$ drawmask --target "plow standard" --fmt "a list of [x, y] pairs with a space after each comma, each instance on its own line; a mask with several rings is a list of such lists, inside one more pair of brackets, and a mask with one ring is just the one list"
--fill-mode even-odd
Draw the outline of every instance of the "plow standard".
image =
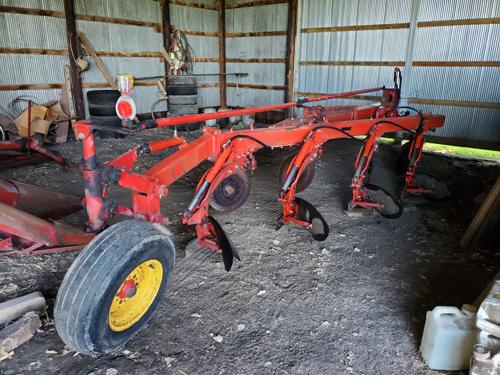
[[[83, 146], [82, 172], [84, 179], [84, 206], [89, 217], [84, 230], [50, 222], [23, 211], [3, 200], [1, 204], [7, 208], [0, 217], [0, 239], [9, 252], [46, 252], [85, 247], [67, 272], [59, 291], [55, 308], [55, 323], [58, 332], [67, 345], [80, 352], [91, 355], [99, 355], [119, 349], [144, 326], [160, 301], [174, 264], [175, 252], [170, 232], [165, 227], [170, 221], [160, 211], [160, 200], [167, 197], [170, 185], [207, 159], [213, 163], [200, 180], [192, 199], [183, 216], [183, 223], [195, 227], [197, 245], [221, 253], [226, 271], [231, 269], [234, 259], [241, 260], [238, 252], [220, 224], [209, 214], [210, 208], [224, 213], [235, 210], [244, 204], [250, 192], [250, 173], [258, 166], [253, 153], [263, 148], [298, 146], [298, 151], [285, 160], [279, 171], [280, 189], [276, 195], [281, 208], [276, 220], [276, 230], [286, 224], [295, 224], [308, 229], [315, 240], [322, 241], [328, 237], [329, 225], [314, 205], [296, 195], [312, 182], [314, 175], [314, 163], [322, 154], [322, 146], [328, 141], [343, 138], [354, 139], [362, 144], [355, 163], [351, 186], [352, 192], [349, 209], [360, 207], [376, 211], [389, 218], [399, 217], [403, 211], [400, 200], [379, 187], [367, 183], [370, 167], [381, 137], [386, 133], [406, 132], [410, 140], [404, 148], [405, 182], [404, 190], [409, 194], [433, 195], [436, 183], [416, 175], [416, 167], [421, 158], [425, 132], [444, 125], [444, 116], [423, 113], [409, 107], [399, 107], [400, 75], [395, 73], [395, 88], [380, 87], [300, 100], [296, 102], [212, 113], [162, 118], [132, 124], [133, 113], [130, 98], [117, 102], [117, 112], [124, 120], [122, 128], [111, 128], [88, 121], [76, 122], [76, 133]], [[303, 108], [303, 117], [288, 119], [268, 127], [237, 130], [204, 127], [201, 135], [190, 143], [175, 132], [173, 137], [154, 141], [134, 147], [114, 160], [102, 163], [96, 154], [93, 131], [97, 130], [118, 131], [127, 135], [151, 129], [294, 107]], [[313, 102], [340, 98], [381, 91], [381, 102], [364, 107], [352, 106], [309, 106]], [[132, 172], [135, 162], [148, 154], [161, 152], [174, 148], [178, 149], [143, 173]], [[120, 205], [107, 198], [108, 187], [113, 183], [130, 190], [132, 197], [131, 207]], [[107, 227], [107, 222], [114, 215], [125, 215], [132, 219]]]

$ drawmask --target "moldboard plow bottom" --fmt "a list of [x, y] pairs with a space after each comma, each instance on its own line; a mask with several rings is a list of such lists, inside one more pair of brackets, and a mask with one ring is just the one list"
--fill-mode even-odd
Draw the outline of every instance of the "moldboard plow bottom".
[[[326, 142], [346, 137], [362, 144], [356, 160], [351, 184], [352, 196], [348, 207], [370, 209], [392, 219], [400, 216], [403, 208], [400, 199], [368, 181], [370, 167], [382, 136], [388, 133], [405, 132], [410, 140], [402, 158], [403, 192], [431, 196], [436, 185], [417, 176], [416, 167], [421, 158], [425, 132], [444, 126], [444, 116], [421, 112], [409, 107], [400, 107], [400, 74], [396, 71], [394, 88], [379, 87], [306, 99], [277, 105], [231, 110], [222, 112], [153, 119], [134, 124], [131, 120], [136, 114], [132, 111], [120, 114], [120, 101], [116, 107], [124, 125], [117, 129], [87, 120], [75, 123], [76, 134], [83, 147], [82, 173], [84, 180], [84, 206], [88, 214], [87, 231], [93, 239], [79, 255], [66, 275], [60, 288], [55, 307], [55, 323], [58, 332], [67, 345], [81, 353], [95, 355], [116, 351], [124, 345], [147, 323], [161, 298], [174, 265], [175, 253], [171, 235], [166, 226], [170, 221], [160, 212], [160, 199], [167, 197], [170, 186], [186, 173], [208, 159], [213, 163], [200, 180], [182, 219], [183, 223], [195, 227], [197, 245], [221, 253], [226, 271], [230, 270], [235, 259], [240, 260], [239, 252], [220, 224], [210, 214], [210, 208], [220, 212], [229, 212], [242, 206], [248, 197], [250, 189], [250, 174], [258, 165], [253, 153], [264, 148], [297, 146], [297, 151], [283, 163], [278, 174], [281, 188], [277, 192], [277, 200], [281, 207], [275, 223], [277, 229], [288, 224], [295, 224], [307, 229], [315, 240], [324, 241], [330, 233], [329, 225], [313, 204], [298, 196], [313, 180], [315, 163], [321, 156]], [[303, 109], [303, 117], [287, 119], [271, 126], [238, 130], [204, 127], [201, 135], [190, 143], [178, 135], [136, 146], [113, 160], [104, 162], [98, 160], [94, 143], [94, 130], [104, 130], [130, 134], [152, 129], [295, 107]], [[313, 106], [308, 103], [365, 94], [370, 92], [381, 92], [380, 102], [365, 107], [351, 106]], [[177, 150], [143, 173], [134, 173], [133, 168], [136, 161], [152, 153], [173, 149]], [[132, 198], [131, 207], [120, 205], [108, 198], [107, 191], [111, 183], [130, 190]], [[130, 219], [107, 227], [108, 220], [115, 215], [125, 215]]]

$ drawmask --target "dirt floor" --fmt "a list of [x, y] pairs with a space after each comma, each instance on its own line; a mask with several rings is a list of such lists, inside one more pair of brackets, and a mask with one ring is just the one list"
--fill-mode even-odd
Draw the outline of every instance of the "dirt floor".
[[[227, 374], [430, 374], [418, 352], [426, 311], [437, 305], [461, 305], [474, 300], [500, 267], [499, 252], [474, 252], [464, 257], [458, 243], [479, 204], [473, 200], [488, 188], [500, 173], [500, 163], [455, 158], [426, 154], [419, 170], [448, 182], [453, 197], [441, 203], [412, 198], [406, 201], [403, 216], [395, 221], [373, 214], [357, 218], [348, 217], [344, 211], [350, 195], [349, 186], [358, 145], [352, 141], [337, 141], [326, 145], [323, 159], [318, 162], [314, 183], [300, 195], [317, 207], [330, 225], [330, 237], [322, 243], [314, 242], [306, 230], [288, 225], [275, 232], [274, 222], [278, 212], [276, 172], [286, 150], [261, 151], [256, 155], [259, 166], [252, 177], [252, 192], [246, 204], [236, 212], [216, 216], [236, 245], [242, 258], [229, 273], [224, 271], [221, 257], [207, 251], [185, 252], [185, 246], [193, 237], [193, 229], [180, 224], [180, 217], [203, 170], [198, 168], [174, 185], [164, 206], [171, 219], [178, 255], [174, 276], [162, 303], [147, 328], [117, 354], [96, 359], [69, 351], [58, 337], [52, 321], [48, 320], [32, 340], [15, 350], [13, 357], [0, 363], [1, 374]], [[50, 318], [58, 285], [76, 253], [45, 256], [0, 257], [0, 301], [41, 289], [48, 299]], [[74, 194], [81, 194], [81, 177], [76, 167], [67, 174], [51, 163], [4, 171], [6, 177]], [[394, 186], [394, 180], [382, 164], [390, 168], [398, 149], [382, 145], [373, 175], [381, 185]], [[127, 149], [133, 140], [101, 140], [100, 151], [106, 159]], [[69, 143], [59, 148], [76, 164], [81, 157], [78, 145]], [[111, 197], [128, 203], [128, 193], [113, 187]], [[139, 171], [159, 159], [160, 155], [140, 160]], [[137, 144], [159, 135], [157, 130], [136, 137]], [[82, 211], [65, 220], [74, 224], [84, 222]]]

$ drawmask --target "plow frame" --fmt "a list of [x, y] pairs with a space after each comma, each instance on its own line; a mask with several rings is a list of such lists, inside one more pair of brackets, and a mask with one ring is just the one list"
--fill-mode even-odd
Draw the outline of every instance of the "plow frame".
[[[420, 159], [424, 132], [442, 126], [445, 117], [419, 113], [414, 116], [400, 116], [397, 109], [400, 92], [396, 89], [375, 88], [310, 99], [308, 101], [324, 100], [354, 95], [361, 92], [370, 92], [382, 90], [381, 102], [365, 107], [351, 106], [305, 107], [306, 101], [231, 111], [224, 113], [191, 115], [158, 119], [144, 122], [135, 127], [134, 131], [173, 126], [180, 124], [283, 108], [304, 107], [304, 118], [298, 119], [288, 119], [268, 127], [239, 130], [225, 130], [203, 127], [203, 134], [190, 143], [180, 136], [154, 141], [135, 147], [109, 162], [99, 163], [96, 156], [93, 130], [99, 127], [88, 121], [76, 122], [76, 132], [83, 146], [82, 172], [84, 177], [85, 205], [88, 215], [87, 230], [96, 233], [105, 228], [107, 220], [114, 214], [121, 214], [140, 220], [168, 224], [168, 218], [160, 213], [160, 200], [168, 195], [168, 187], [202, 162], [208, 160], [214, 163], [200, 180], [193, 199], [183, 216], [183, 223], [196, 226], [198, 245], [220, 251], [220, 246], [214, 238], [214, 229], [207, 220], [210, 196], [221, 181], [241, 169], [252, 170], [257, 166], [253, 153], [264, 147], [284, 147], [300, 145], [300, 149], [287, 170], [285, 183], [282, 187], [278, 200], [283, 204], [282, 225], [291, 222], [307, 228], [312, 224], [301, 219], [295, 201], [296, 185], [306, 166], [321, 156], [323, 143], [343, 137], [365, 142], [356, 161], [353, 183], [353, 204], [362, 207], [373, 207], [378, 205], [367, 200], [363, 189], [364, 177], [382, 135], [403, 130], [414, 135], [411, 150], [411, 161], [407, 174], [407, 188], [411, 188], [412, 178], [417, 164]], [[160, 152], [178, 146], [178, 150], [141, 174], [130, 172], [135, 162], [145, 154]], [[132, 207], [121, 206], [107, 199], [107, 186], [114, 183], [132, 191]], [[357, 138], [366, 135], [365, 139]]]

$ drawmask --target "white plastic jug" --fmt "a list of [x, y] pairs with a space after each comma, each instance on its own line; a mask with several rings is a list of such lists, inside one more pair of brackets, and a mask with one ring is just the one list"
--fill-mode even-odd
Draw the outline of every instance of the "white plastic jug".
[[461, 310], [456, 307], [438, 306], [431, 311], [427, 312], [425, 325], [420, 350], [425, 361], [430, 369], [451, 371], [464, 370], [468, 369], [472, 353], [476, 338], [475, 317], [475, 313], [463, 309]]

